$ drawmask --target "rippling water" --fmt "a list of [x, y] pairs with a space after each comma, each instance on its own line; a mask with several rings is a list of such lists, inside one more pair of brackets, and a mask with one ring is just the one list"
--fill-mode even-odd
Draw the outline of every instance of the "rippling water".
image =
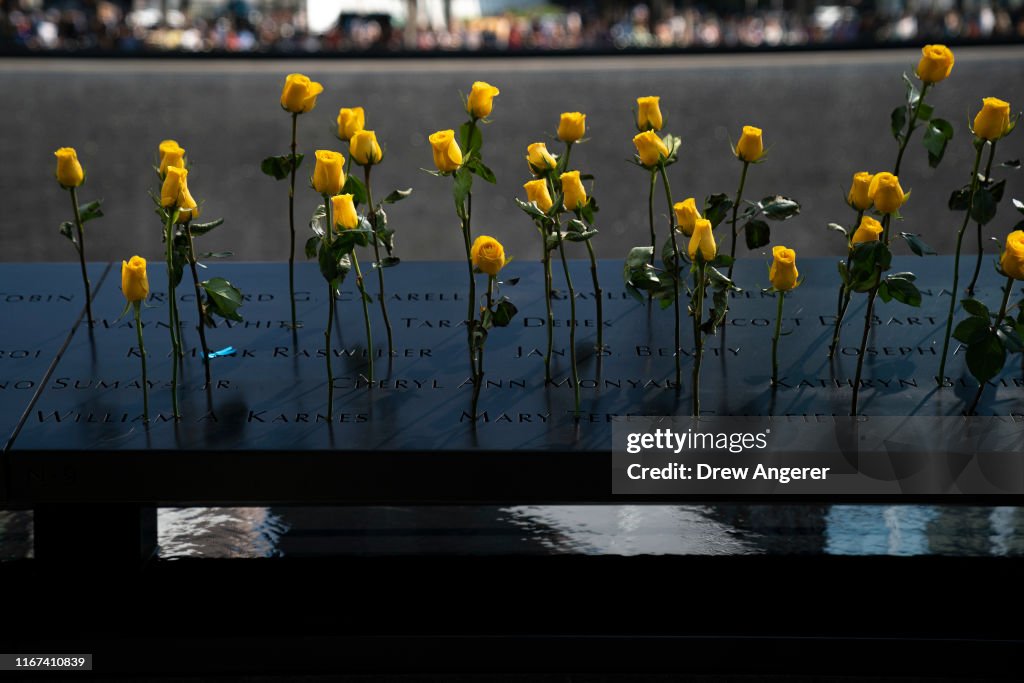
[[[614, 505], [279, 508], [168, 508], [159, 510], [159, 551], [161, 557], [245, 558], [359, 554], [572, 554], [595, 555], [716, 555], [768, 554], [1024, 556], [1024, 508], [903, 505], [711, 505]], [[31, 557], [32, 542], [31, 512], [0, 510], [0, 560]]]

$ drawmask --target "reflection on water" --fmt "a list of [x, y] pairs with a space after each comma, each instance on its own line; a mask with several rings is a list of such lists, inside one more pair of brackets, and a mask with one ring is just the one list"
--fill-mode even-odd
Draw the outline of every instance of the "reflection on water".
[[280, 555], [278, 548], [281, 536], [287, 532], [289, 527], [269, 508], [251, 507], [247, 508], [169, 508], [160, 510], [158, 516], [158, 533], [159, 555], [164, 558], [185, 557], [236, 558], [271, 557]]
[[[770, 554], [1024, 556], [1024, 508], [903, 505], [615, 505], [274, 508], [169, 508], [159, 510], [159, 556], [170, 559], [184, 557], [237, 558], [331, 555], [472, 554], [709, 555]], [[31, 512], [0, 510], [0, 561], [32, 556]]]

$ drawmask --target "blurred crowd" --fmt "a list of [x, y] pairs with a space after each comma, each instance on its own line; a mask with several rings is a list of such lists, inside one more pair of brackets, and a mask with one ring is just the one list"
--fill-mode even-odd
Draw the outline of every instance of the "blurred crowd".
[[340, 14], [333, 24], [319, 31], [310, 30], [304, 2], [259, 2], [240, 0], [199, 3], [144, 3], [109, 0], [0, 0], [0, 50], [7, 52], [78, 52], [137, 53], [141, 52], [312, 53], [388, 51], [592, 51], [697, 48], [701, 49], [833, 45], [886, 45], [923, 42], [1002, 41], [1024, 40], [1024, 0], [862, 0], [854, 3], [826, 4], [802, 0], [675, 2], [671, 0], [651, 0], [647, 3], [572, 0], [491, 16], [448, 19], [435, 26], [426, 21], [380, 14]]

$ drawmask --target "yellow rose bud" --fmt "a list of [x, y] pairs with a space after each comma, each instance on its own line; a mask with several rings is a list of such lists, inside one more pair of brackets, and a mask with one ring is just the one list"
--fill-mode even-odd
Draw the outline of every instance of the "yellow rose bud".
[[739, 159], [746, 162], [753, 162], [758, 160], [763, 154], [762, 129], [751, 126], [744, 126], [742, 132], [740, 139], [736, 146], [736, 154]]
[[673, 207], [676, 216], [677, 228], [680, 231], [687, 237], [692, 236], [695, 228], [696, 222], [701, 217], [695, 203], [695, 199], [691, 197], [681, 202], [677, 202]]
[[334, 224], [344, 229], [355, 229], [359, 224], [360, 220], [355, 207], [353, 194], [342, 194], [331, 197]]
[[353, 135], [349, 143], [350, 155], [356, 163], [364, 166], [376, 164], [382, 160], [382, 151], [377, 141], [374, 131], [368, 130], [361, 130]]
[[649, 168], [657, 166], [661, 160], [668, 157], [669, 151], [667, 147], [658, 135], [654, 131], [650, 130], [645, 132], [637, 134], [633, 139], [635, 145], [642, 164]]
[[847, 199], [851, 206], [859, 211], [864, 211], [871, 207], [872, 203], [869, 193], [870, 185], [873, 175], [865, 171], [854, 173]]
[[179, 210], [178, 223], [187, 223], [193, 219], [198, 217], [200, 211], [197, 203], [192, 196], [188, 188], [186, 179], [182, 179], [179, 190], [179, 195], [177, 205]]
[[695, 222], [694, 229], [688, 247], [688, 253], [691, 260], [695, 259], [698, 251], [705, 261], [712, 261], [717, 255], [717, 246], [714, 237], [711, 223], [708, 219], [698, 218]]
[[776, 290], [784, 292], [794, 289], [797, 285], [799, 274], [795, 261], [796, 257], [795, 250], [782, 246], [773, 246], [773, 261], [769, 273], [770, 282]]
[[166, 208], [177, 207], [181, 194], [181, 188], [185, 185], [188, 172], [186, 169], [172, 166], [168, 168], [161, 187], [161, 205]]
[[527, 182], [523, 186], [527, 193], [528, 201], [534, 202], [541, 211], [546, 213], [553, 205], [553, 201], [548, 190], [547, 181], [543, 179], [538, 179]]
[[994, 97], [985, 97], [983, 101], [983, 107], [976, 116], [973, 124], [974, 134], [980, 138], [991, 141], [999, 139], [1009, 131], [1010, 121], [1010, 107], [1009, 103]]
[[888, 172], [882, 172], [874, 175], [869, 186], [869, 197], [877, 210], [883, 213], [895, 213], [905, 201], [905, 194], [900, 186], [898, 177]]
[[637, 126], [642, 131], [650, 130], [659, 131], [663, 125], [663, 119], [659, 104], [661, 98], [657, 96], [638, 97], [637, 102], [638, 109], [637, 112]]
[[160, 143], [158, 148], [159, 154], [159, 173], [161, 177], [164, 176], [169, 166], [173, 166], [181, 168], [185, 167], [184, 156], [185, 158], [185, 150], [174, 140], [165, 140]]
[[880, 222], [870, 216], [863, 216], [860, 224], [855, 231], [851, 239], [851, 244], [857, 244], [867, 242], [878, 241], [884, 230]]
[[319, 83], [311, 81], [308, 77], [302, 74], [290, 74], [286, 78], [280, 101], [281, 106], [290, 113], [297, 114], [309, 112], [315, 107], [317, 96], [323, 92], [323, 86]]
[[535, 142], [528, 145], [528, 153], [527, 157], [531, 172], [538, 175], [544, 172], [555, 168], [557, 164], [556, 160], [548, 151], [544, 142]]
[[952, 51], [944, 45], [927, 45], [922, 48], [922, 55], [916, 71], [918, 78], [925, 83], [936, 83], [945, 79], [949, 76], [954, 64], [954, 57]]
[[146, 268], [147, 260], [137, 255], [132, 257], [128, 262], [122, 261], [122, 292], [127, 301], [132, 303], [145, 300], [149, 293], [149, 287]]
[[561, 114], [557, 134], [559, 139], [565, 142], [576, 142], [583, 138], [585, 131], [585, 123], [586, 115], [579, 112], [567, 112]]
[[572, 171], [561, 174], [560, 178], [561, 186], [564, 198], [563, 205], [566, 210], [573, 211], [577, 210], [585, 206], [588, 200], [585, 190], [581, 181], [579, 171]]
[[54, 153], [57, 159], [56, 177], [60, 185], [65, 188], [79, 187], [84, 180], [84, 172], [82, 167], [77, 158], [77, 154], [75, 148], [65, 147], [61, 147]]
[[340, 153], [328, 150], [316, 150], [315, 155], [316, 161], [312, 179], [312, 183], [315, 190], [322, 195], [332, 196], [340, 193], [345, 182], [344, 167], [344, 156]]
[[1017, 230], [1010, 233], [1007, 238], [1004, 252], [1001, 257], [1000, 264], [1001, 269], [1007, 276], [1017, 280], [1024, 280], [1024, 230]]
[[434, 162], [437, 169], [442, 172], [454, 172], [461, 166], [463, 159], [462, 153], [455, 139], [453, 130], [449, 129], [432, 133], [428, 138], [432, 148]]
[[365, 115], [363, 107], [355, 107], [353, 108], [340, 108], [337, 120], [337, 136], [344, 141], [349, 141], [354, 134], [364, 129], [365, 123]]
[[473, 83], [471, 91], [467, 101], [467, 112], [472, 116], [477, 119], [485, 118], [490, 115], [493, 105], [493, 98], [500, 93], [499, 89], [483, 81], [478, 81]]
[[471, 259], [473, 266], [489, 276], [496, 276], [506, 263], [505, 254], [502, 244], [492, 237], [482, 235], [476, 238], [471, 248]]

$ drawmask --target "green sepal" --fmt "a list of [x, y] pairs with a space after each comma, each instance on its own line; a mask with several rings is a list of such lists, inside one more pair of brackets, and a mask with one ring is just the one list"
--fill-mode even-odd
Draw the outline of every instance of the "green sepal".
[[[267, 175], [279, 180], [289, 177], [292, 171], [292, 157], [289, 153], [288, 155], [271, 156], [262, 160], [260, 167], [262, 172]], [[298, 153], [295, 156], [295, 171], [300, 167], [304, 158], [304, 154]]]

